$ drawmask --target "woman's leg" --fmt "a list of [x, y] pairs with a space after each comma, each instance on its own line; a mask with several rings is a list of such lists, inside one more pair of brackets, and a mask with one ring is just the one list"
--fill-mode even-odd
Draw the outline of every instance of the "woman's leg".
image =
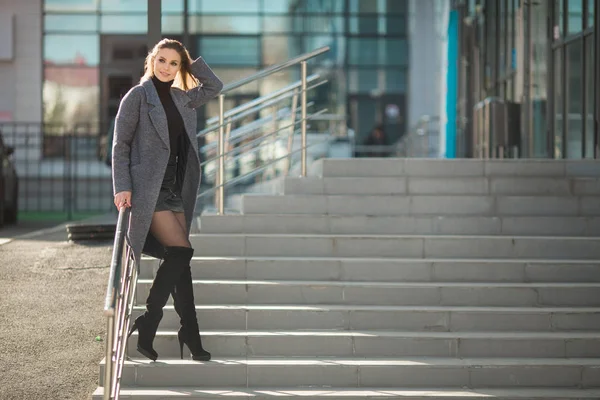
[[[165, 247], [191, 247], [188, 238], [185, 221], [184, 213], [175, 213], [171, 211], [160, 211], [153, 214], [150, 231], [159, 242]], [[183, 220], [183, 224], [179, 221]]]
[[175, 285], [179, 280], [185, 268], [189, 268], [189, 264], [193, 254], [186, 232], [181, 227], [173, 212], [169, 211], [160, 211], [153, 214], [150, 231], [165, 248], [165, 254], [164, 259], [158, 269], [149, 292], [146, 302], [146, 312], [135, 320], [132, 330], [139, 329], [138, 344], [138, 351], [149, 358], [155, 360], [159, 356], [153, 348], [153, 342], [158, 326], [163, 315], [163, 309]]
[[[184, 266], [179, 280], [173, 286], [172, 296], [174, 300], [174, 308], [180, 317], [181, 327], [178, 333], [178, 337], [180, 346], [181, 357], [183, 360], [183, 343], [187, 344], [194, 360], [203, 361], [209, 361], [211, 357], [210, 353], [203, 349], [197, 319], [193, 289], [191, 265]], [[187, 239], [187, 227], [184, 213], [174, 213], [176, 218]]]

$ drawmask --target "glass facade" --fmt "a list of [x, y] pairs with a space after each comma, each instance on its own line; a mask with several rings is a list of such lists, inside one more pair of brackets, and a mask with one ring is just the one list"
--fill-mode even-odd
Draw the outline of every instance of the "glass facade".
[[[529, 158], [594, 158], [597, 144], [594, 122], [598, 115], [594, 86], [597, 74], [595, 60], [596, 44], [594, 34], [596, 0], [558, 0], [531, 2], [516, 0], [470, 0], [459, 7], [463, 18], [462, 31], [464, 47], [461, 53], [463, 71], [459, 103], [464, 105], [460, 112], [467, 121], [472, 118], [471, 107], [488, 97], [499, 97], [507, 106], [510, 130], [514, 135], [515, 156]], [[469, 124], [464, 122], [462, 127], [466, 136], [473, 135]], [[464, 156], [473, 156], [472, 145], [463, 147]]]
[[[328, 83], [312, 93], [313, 101], [327, 106], [330, 112], [345, 115], [360, 140], [377, 123], [387, 123], [393, 139], [399, 138], [406, 129], [401, 119], [386, 122], [383, 110], [391, 103], [399, 106], [402, 114], [406, 114], [406, 95], [409, 56], [407, 32], [408, 0], [162, 0], [162, 35], [184, 41], [193, 58], [202, 55], [226, 83], [248, 76], [263, 68], [326, 45], [332, 50], [309, 63], [309, 73], [318, 71], [328, 79]], [[62, 123], [66, 125], [89, 124], [93, 132], [105, 133], [111, 119], [115, 116], [122, 93], [139, 81], [148, 49], [146, 44], [148, 0], [44, 0], [44, 36], [43, 40], [44, 80], [43, 93], [45, 122]], [[231, 107], [282, 87], [299, 78], [298, 70], [289, 70], [241, 88], [228, 96], [227, 107]], [[200, 128], [205, 119], [218, 114], [214, 102], [201, 109], [199, 116]]]

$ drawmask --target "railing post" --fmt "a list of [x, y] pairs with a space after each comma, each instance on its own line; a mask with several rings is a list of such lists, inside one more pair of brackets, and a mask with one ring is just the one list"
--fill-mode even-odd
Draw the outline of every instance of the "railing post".
[[307, 61], [302, 61], [301, 64], [301, 176], [306, 178], [307, 172], [307, 140], [306, 136], [307, 124], [307, 79]]
[[224, 146], [225, 142], [224, 138], [225, 134], [224, 129], [224, 99], [225, 95], [221, 94], [219, 97], [219, 125], [218, 148], [218, 154], [219, 160], [217, 178], [217, 183], [218, 187], [216, 195], [216, 207], [219, 215], [224, 215], [224, 194], [225, 160], [224, 155], [225, 151]]
[[113, 365], [112, 358], [113, 352], [114, 330], [114, 316], [107, 317], [107, 339], [105, 359], [105, 366], [103, 384], [103, 400], [110, 400], [112, 396], [112, 369]]

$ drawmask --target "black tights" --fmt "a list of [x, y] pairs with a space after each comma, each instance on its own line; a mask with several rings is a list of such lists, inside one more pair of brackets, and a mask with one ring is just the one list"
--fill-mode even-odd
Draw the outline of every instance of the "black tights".
[[185, 217], [184, 213], [176, 213], [168, 210], [153, 213], [150, 229], [153, 236], [165, 247], [192, 247], [188, 239]]

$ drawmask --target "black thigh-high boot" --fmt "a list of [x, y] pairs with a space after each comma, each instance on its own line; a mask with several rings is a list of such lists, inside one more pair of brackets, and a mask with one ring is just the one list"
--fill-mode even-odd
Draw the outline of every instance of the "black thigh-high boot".
[[188, 265], [184, 267], [179, 279], [176, 283], [173, 289], [174, 308], [180, 317], [181, 323], [181, 327], [178, 332], [181, 359], [183, 359], [183, 345], [186, 344], [192, 355], [192, 359], [198, 361], [209, 361], [211, 358], [211, 354], [203, 349], [196, 313], [191, 272], [191, 267]]
[[164, 260], [158, 270], [152, 284], [146, 302], [146, 311], [136, 319], [128, 334], [131, 335], [136, 329], [139, 331], [138, 336], [137, 350], [142, 354], [154, 361], [158, 358], [158, 354], [153, 348], [153, 343], [158, 327], [163, 315], [163, 309], [175, 284], [181, 275], [183, 268], [189, 264], [193, 254], [193, 249], [186, 247], [166, 247], [165, 250]]

